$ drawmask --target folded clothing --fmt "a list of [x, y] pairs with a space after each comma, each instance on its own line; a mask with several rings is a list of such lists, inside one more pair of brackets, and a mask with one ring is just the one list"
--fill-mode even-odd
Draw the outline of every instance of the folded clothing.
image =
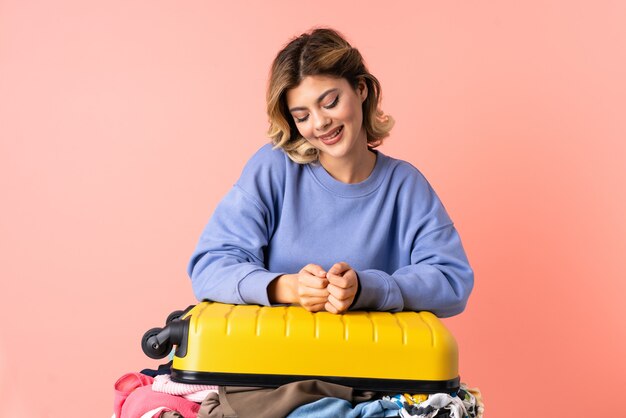
[[207, 397], [210, 392], [214, 392], [217, 393], [219, 387], [210, 385], [200, 385], [179, 383], [171, 380], [171, 376], [166, 374], [165, 374], [155, 376], [152, 385], [152, 389], [156, 392], [164, 393], [177, 396], [181, 396], [188, 400], [195, 402], [200, 403]]
[[144, 417], [147, 413], [149, 417], [156, 416], [160, 416], [164, 413], [170, 411], [177, 411], [183, 418], [196, 418], [200, 405], [183, 397], [154, 391], [152, 387], [155, 379], [142, 373], [127, 373], [118, 379], [114, 386], [114, 416], [117, 418], [137, 418]]
[[203, 401], [197, 418], [221, 418], [225, 416], [243, 418], [270, 418], [285, 417], [295, 409], [303, 405], [312, 403], [324, 398], [336, 398], [345, 400], [351, 403], [358, 403], [371, 400], [382, 395], [375, 392], [363, 391], [358, 391], [345, 386], [318, 380], [304, 380], [283, 385], [275, 389], [271, 388], [219, 386], [219, 394], [212, 393]]
[[156, 392], [149, 386], [144, 386], [134, 390], [128, 397], [121, 410], [120, 418], [138, 418], [144, 416], [145, 413], [156, 409], [160, 409], [155, 416], [159, 417], [164, 411], [176, 411], [185, 418], [196, 418], [200, 407], [198, 403], [187, 400], [179, 396]]
[[454, 418], [483, 418], [484, 406], [482, 402], [482, 396], [478, 388], [468, 388], [466, 384], [462, 383], [458, 392], [453, 394], [443, 393], [439, 393], [428, 395], [426, 399], [424, 395], [415, 395], [411, 396], [407, 394], [399, 395], [389, 398], [384, 398], [403, 406], [400, 412], [400, 416], [404, 418], [433, 418], [437, 417]]

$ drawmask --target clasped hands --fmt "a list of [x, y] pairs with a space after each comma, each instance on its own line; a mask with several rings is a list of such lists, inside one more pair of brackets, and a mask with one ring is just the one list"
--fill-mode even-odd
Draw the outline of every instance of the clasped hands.
[[309, 264], [302, 268], [298, 273], [281, 275], [272, 282], [268, 288], [268, 295], [271, 303], [291, 303], [298, 304], [311, 312], [326, 311], [337, 314], [346, 312], [352, 304], [356, 296], [359, 284], [357, 275], [350, 265], [344, 262], [335, 263], [327, 272], [321, 266], [314, 264]]

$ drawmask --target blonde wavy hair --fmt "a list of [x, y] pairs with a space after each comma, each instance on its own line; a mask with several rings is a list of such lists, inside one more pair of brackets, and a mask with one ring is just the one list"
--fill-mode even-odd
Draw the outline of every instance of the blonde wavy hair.
[[388, 135], [394, 124], [394, 119], [379, 108], [381, 97], [381, 87], [379, 81], [368, 71], [358, 50], [350, 45], [337, 31], [326, 28], [318, 28], [293, 39], [277, 54], [271, 68], [267, 93], [267, 112], [270, 124], [268, 134], [275, 148], [282, 148], [292, 160], [298, 163], [309, 163], [319, 160], [319, 151], [300, 135], [287, 106], [286, 92], [298, 86], [305, 77], [319, 75], [331, 76], [346, 79], [356, 92], [359, 81], [363, 80], [367, 86], [368, 95], [362, 105], [363, 117], [363, 126], [366, 131], [368, 145], [371, 149], [379, 146]]

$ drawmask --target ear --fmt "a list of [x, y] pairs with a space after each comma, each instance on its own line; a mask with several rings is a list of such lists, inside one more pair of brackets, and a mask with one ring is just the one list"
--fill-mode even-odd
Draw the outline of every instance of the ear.
[[368, 90], [367, 85], [364, 79], [362, 77], [358, 82], [356, 91], [357, 95], [360, 97], [362, 104], [367, 98], [368, 94]]

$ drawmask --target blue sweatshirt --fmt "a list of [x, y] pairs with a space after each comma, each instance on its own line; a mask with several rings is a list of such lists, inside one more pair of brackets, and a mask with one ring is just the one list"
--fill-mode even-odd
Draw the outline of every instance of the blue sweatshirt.
[[440, 317], [452, 316], [463, 311], [473, 286], [473, 275], [456, 229], [436, 194], [422, 174], [409, 163], [388, 157], [378, 151], [374, 170], [364, 182], [348, 185], [335, 179], [319, 164], [296, 164], [281, 149], [275, 150], [269, 144], [264, 146], [248, 161], [238, 181], [218, 205], [203, 232], [189, 264], [188, 270], [196, 297], [225, 303], [270, 305], [267, 292], [268, 284], [281, 274], [296, 273], [309, 263], [317, 264], [327, 270], [337, 262], [346, 262], [357, 272], [361, 291], [351, 310], [400, 311], [430, 311]]

